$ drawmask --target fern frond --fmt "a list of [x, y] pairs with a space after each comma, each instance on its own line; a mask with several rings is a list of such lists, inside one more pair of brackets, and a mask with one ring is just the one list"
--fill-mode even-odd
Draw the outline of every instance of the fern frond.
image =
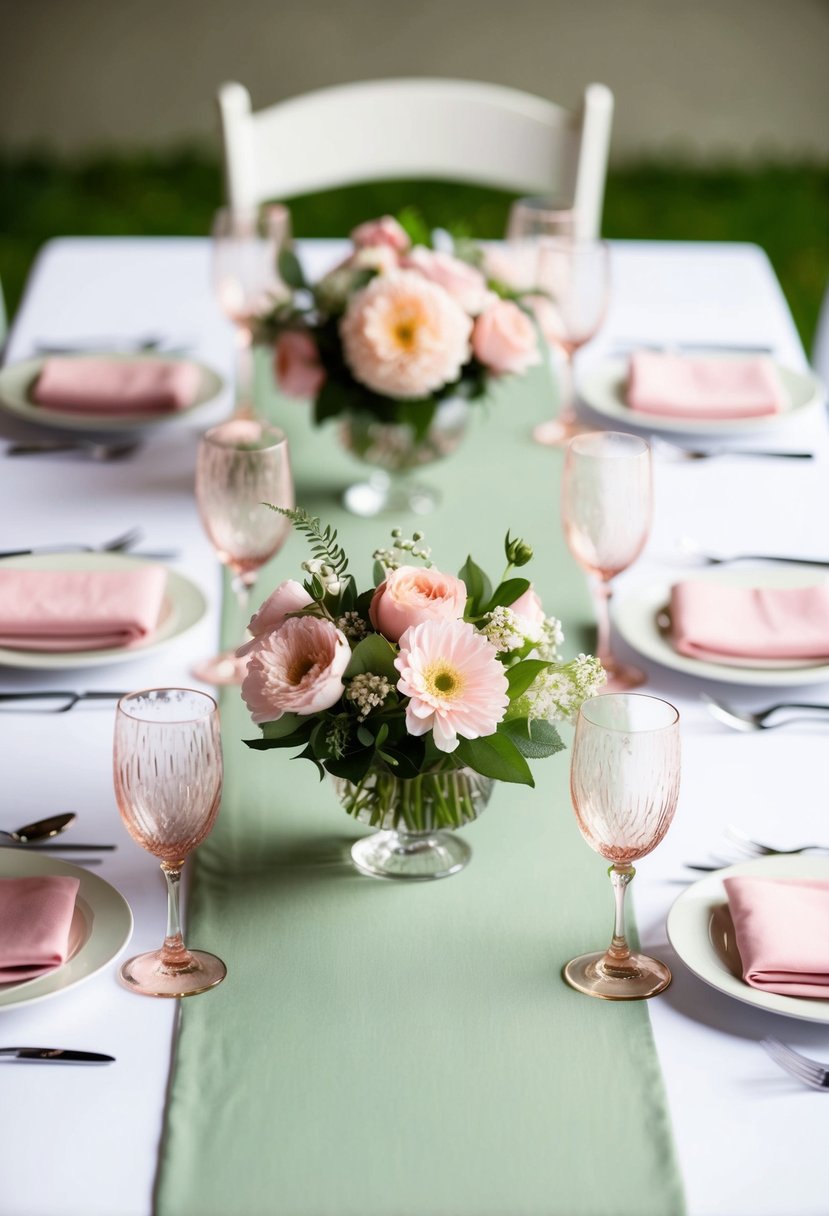
[[319, 518], [313, 517], [303, 508], [288, 509], [269, 504], [265, 504], [273, 510], [291, 520], [295, 527], [308, 538], [314, 557], [326, 562], [339, 578], [343, 576], [348, 566], [348, 559], [342, 547], [336, 543], [338, 533], [328, 525], [323, 529]]

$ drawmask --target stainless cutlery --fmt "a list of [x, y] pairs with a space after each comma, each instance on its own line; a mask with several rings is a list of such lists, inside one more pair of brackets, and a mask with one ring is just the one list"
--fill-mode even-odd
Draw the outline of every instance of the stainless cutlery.
[[657, 453], [662, 452], [669, 455], [674, 455], [680, 459], [691, 461], [735, 457], [740, 458], [814, 460], [814, 453], [806, 451], [730, 448], [703, 449], [699, 448], [692, 448], [653, 436], [650, 442]]
[[755, 554], [742, 554], [714, 553], [701, 549], [695, 541], [687, 537], [682, 537], [679, 543], [681, 548], [686, 555], [712, 565], [727, 564], [745, 561], [760, 561], [822, 567], [829, 567], [829, 560], [805, 557], [796, 557], [785, 555]]
[[92, 460], [103, 462], [127, 458], [140, 448], [140, 443], [134, 440], [110, 442], [106, 443], [87, 440], [34, 440], [12, 443], [6, 449], [6, 455], [14, 457], [21, 456], [32, 456], [55, 453], [76, 452], [89, 456]]
[[116, 537], [97, 545], [92, 545], [76, 543], [58, 544], [25, 549], [0, 551], [0, 558], [36, 555], [46, 555], [63, 552], [123, 552], [130, 549], [142, 539], [143, 534], [140, 528], [132, 528]]
[[730, 843], [750, 859], [765, 856], [779, 856], [796, 855], [811, 851], [829, 851], [829, 847], [817, 844], [808, 844], [789, 849], [780, 849], [749, 838], [737, 828], [730, 825], [725, 828], [725, 834]]
[[38, 1047], [5, 1047], [0, 1049], [0, 1056], [7, 1057], [7, 1061], [54, 1063], [106, 1064], [115, 1062], [115, 1057], [101, 1053], [70, 1049]]
[[[736, 730], [750, 732], [784, 726], [795, 721], [824, 721], [829, 723], [829, 704], [785, 702], [778, 703], [756, 712], [735, 709], [721, 701], [702, 692], [701, 697], [713, 717]], [[776, 720], [779, 714], [787, 715]]]
[[768, 1035], [760, 1042], [775, 1063], [794, 1078], [808, 1086], [825, 1092], [829, 1091], [829, 1066], [794, 1050], [775, 1038]]
[[18, 705], [24, 705], [28, 702], [32, 703], [32, 708], [26, 712], [66, 713], [81, 701], [106, 701], [119, 700], [125, 693], [121, 691], [110, 691], [96, 690], [81, 692], [62, 690], [60, 691], [30, 691], [0, 692], [0, 713], [6, 708], [12, 710]]
[[20, 827], [12, 831], [0, 830], [0, 837], [8, 839], [17, 844], [30, 844], [36, 841], [50, 839], [62, 832], [76, 819], [75, 813], [66, 813], [61, 815], [49, 817]]
[[[39, 341], [34, 344], [34, 351], [39, 355], [84, 354], [100, 354], [104, 353], [123, 354], [164, 351], [164, 353], [173, 353], [171, 341], [167, 336], [150, 334], [133, 338], [124, 338], [115, 336], [51, 342], [47, 340]], [[175, 345], [176, 349], [192, 346], [192, 342], [177, 341]]]
[[613, 342], [613, 350], [620, 353], [638, 349], [667, 353], [728, 353], [736, 355], [765, 354], [772, 354], [775, 348], [771, 345], [758, 343], [725, 342], [716, 340], [708, 341], [668, 341], [658, 342], [622, 337]]

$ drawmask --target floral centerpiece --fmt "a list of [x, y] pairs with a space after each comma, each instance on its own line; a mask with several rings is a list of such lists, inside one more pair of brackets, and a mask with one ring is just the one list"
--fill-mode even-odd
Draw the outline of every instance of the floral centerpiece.
[[481, 251], [467, 241], [454, 244], [452, 253], [431, 248], [429, 231], [410, 212], [406, 229], [390, 215], [362, 224], [350, 234], [353, 248], [345, 260], [313, 285], [307, 283], [296, 258], [288, 251], [281, 259], [280, 270], [294, 294], [261, 320], [259, 338], [273, 343], [275, 376], [279, 387], [286, 395], [313, 399], [315, 422], [340, 417], [342, 443], [358, 458], [395, 474], [450, 454], [461, 441], [466, 421], [466, 403], [483, 397], [493, 379], [523, 373], [541, 360], [533, 316], [510, 289], [485, 276]]
[[394, 529], [392, 547], [375, 551], [374, 584], [360, 593], [333, 531], [301, 510], [283, 511], [310, 540], [314, 557], [305, 563], [306, 580], [282, 582], [250, 620], [252, 639], [239, 650], [249, 658], [241, 693], [263, 737], [248, 742], [253, 749], [293, 748], [335, 779], [345, 811], [382, 831], [356, 844], [351, 853], [361, 870], [395, 876], [435, 877], [459, 869], [468, 856], [468, 847], [444, 831], [474, 819], [485, 804], [494, 780], [534, 785], [529, 762], [552, 755], [563, 747], [555, 723], [573, 718], [583, 700], [594, 694], [606, 677], [597, 659], [583, 654], [566, 663], [558, 653], [563, 639], [559, 620], [547, 615], [530, 581], [513, 573], [533, 558], [529, 544], [505, 537], [506, 570], [495, 586], [470, 557], [456, 576], [435, 569], [420, 532], [407, 539]]

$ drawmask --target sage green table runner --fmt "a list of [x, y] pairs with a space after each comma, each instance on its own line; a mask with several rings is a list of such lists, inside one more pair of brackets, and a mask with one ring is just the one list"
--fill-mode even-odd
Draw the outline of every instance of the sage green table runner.
[[[568, 796], [568, 752], [533, 765], [537, 789], [498, 785], [485, 816], [463, 831], [475, 854], [466, 870], [444, 881], [409, 885], [360, 877], [348, 862], [348, 847], [364, 831], [340, 810], [330, 782], [320, 783], [313, 766], [284, 752], [253, 753], [241, 742], [257, 735], [235, 690], [221, 702], [227, 780], [218, 826], [198, 854], [189, 907], [189, 942], [217, 952], [229, 966], [224, 985], [184, 1004], [157, 1187], [158, 1210], [164, 1216], [672, 1216], [684, 1208], [646, 1002], [625, 1005], [591, 999], [570, 991], [558, 974], [567, 958], [608, 942], [613, 912], [605, 863], [580, 839]], [[437, 566], [455, 572], [469, 552], [497, 578], [503, 566], [502, 541], [507, 529], [534, 544], [537, 556], [529, 570], [547, 609], [564, 619], [568, 655], [588, 646], [589, 605], [584, 580], [565, 552], [558, 522], [562, 455], [533, 445], [529, 429], [553, 409], [546, 375], [503, 384], [493, 403], [476, 408], [465, 445], [456, 456], [423, 472], [443, 493], [442, 508], [427, 519], [356, 521], [339, 508], [338, 494], [365, 470], [339, 452], [333, 429], [312, 430], [302, 403], [275, 402], [277, 418], [290, 435], [299, 502], [338, 528], [359, 584], [368, 585], [373, 548], [387, 544], [391, 525], [423, 528]], [[262, 597], [309, 555], [296, 535], [261, 579]], [[240, 635], [241, 622], [227, 609], [224, 640]]]

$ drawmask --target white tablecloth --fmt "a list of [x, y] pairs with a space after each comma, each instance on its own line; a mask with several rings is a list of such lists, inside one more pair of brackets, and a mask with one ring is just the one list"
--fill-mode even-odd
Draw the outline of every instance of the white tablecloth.
[[[823, 1156], [829, 1137], [829, 1098], [797, 1086], [776, 1069], [756, 1043], [769, 1032], [829, 1060], [829, 1027], [767, 1014], [717, 993], [674, 960], [664, 934], [667, 910], [689, 880], [682, 863], [715, 852], [728, 822], [780, 843], [829, 838], [824, 732], [808, 725], [743, 736], [713, 722], [700, 704], [700, 681], [649, 664], [648, 690], [676, 702], [683, 716], [683, 788], [676, 820], [661, 847], [638, 866], [635, 899], [641, 939], [675, 965], [673, 987], [649, 1005], [691, 1216], [827, 1216], [829, 1189]], [[105, 1069], [0, 1065], [1, 1212], [6, 1216], [123, 1216], [149, 1213], [176, 1011], [174, 1003], [138, 999], [119, 987], [111, 967], [60, 997], [17, 1009], [0, 1009], [0, 1043], [90, 1048], [114, 1054], [118, 1063]], [[126, 462], [100, 463], [77, 457], [4, 458], [5, 436], [21, 433], [20, 425], [0, 415], [0, 550], [66, 541], [97, 542], [141, 523], [147, 548], [177, 548], [175, 567], [201, 587], [211, 605], [205, 618], [174, 647], [119, 666], [84, 670], [81, 687], [125, 689], [191, 681], [191, 663], [216, 648], [220, 586], [217, 565], [197, 519], [192, 490], [196, 434], [229, 414], [229, 392], [209, 407], [152, 431], [139, 454]], [[193, 355], [231, 378], [233, 337], [211, 299], [205, 239], [55, 240], [40, 255], [11, 336], [7, 362], [30, 356], [36, 344], [99, 336], [165, 335], [171, 346], [193, 342]], [[721, 459], [695, 463], [657, 462], [656, 521], [644, 556], [619, 581], [619, 591], [688, 571], [676, 545], [684, 534], [715, 548], [829, 557], [829, 453], [824, 412], [820, 408], [774, 432], [773, 445], [815, 450], [813, 462]], [[614, 243], [612, 305], [603, 333], [581, 356], [581, 376], [625, 338], [769, 344], [783, 364], [804, 368], [804, 355], [781, 291], [763, 252], [750, 245]], [[96, 871], [122, 891], [136, 915], [131, 952], [157, 947], [164, 933], [165, 899], [157, 864], [129, 840], [119, 821], [111, 785], [111, 708], [80, 707], [59, 718], [8, 712], [0, 715], [4, 799], [0, 826], [8, 828], [52, 812], [77, 810], [79, 838], [118, 842]], [[78, 687], [77, 676], [1, 670], [1, 689]], [[707, 685], [742, 705], [763, 705], [778, 693]], [[336, 256], [337, 246], [321, 242], [305, 250], [312, 272]], [[817, 685], [798, 698], [829, 701], [829, 685]]]

